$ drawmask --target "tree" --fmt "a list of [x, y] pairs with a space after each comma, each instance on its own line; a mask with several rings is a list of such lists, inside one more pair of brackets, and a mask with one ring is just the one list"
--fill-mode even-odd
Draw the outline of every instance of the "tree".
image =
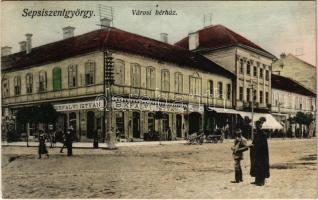
[[[304, 114], [306, 113], [301, 112], [297, 112], [295, 117], [294, 118], [295, 123], [299, 124], [300, 126], [304, 125], [308, 128], [306, 129], [309, 130], [309, 127], [312, 122], [313, 122], [314, 118], [312, 114], [310, 113]], [[303, 137], [303, 133], [304, 135], [302, 128], [301, 130], [301, 137]]]

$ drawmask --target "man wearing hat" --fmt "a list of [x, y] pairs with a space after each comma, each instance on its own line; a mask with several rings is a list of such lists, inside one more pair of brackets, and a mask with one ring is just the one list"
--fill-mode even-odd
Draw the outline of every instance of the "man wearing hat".
[[242, 133], [240, 129], [237, 129], [235, 132], [234, 146], [230, 147], [233, 152], [234, 163], [235, 173], [235, 181], [232, 181], [232, 183], [238, 183], [243, 181], [242, 175], [241, 162], [242, 158], [243, 160], [243, 152], [247, 150], [248, 150], [247, 140], [242, 136]]

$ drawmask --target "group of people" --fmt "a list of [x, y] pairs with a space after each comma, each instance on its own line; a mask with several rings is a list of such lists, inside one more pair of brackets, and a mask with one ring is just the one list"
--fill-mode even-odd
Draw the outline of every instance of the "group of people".
[[239, 183], [243, 181], [242, 171], [241, 166], [241, 161], [243, 158], [243, 152], [250, 149], [250, 163], [251, 161], [250, 176], [255, 177], [255, 181], [251, 183], [262, 187], [265, 183], [265, 179], [270, 177], [269, 164], [269, 155], [267, 139], [267, 135], [263, 132], [262, 128], [263, 120], [260, 120], [255, 123], [256, 130], [253, 137], [252, 144], [247, 144], [247, 140], [242, 136], [242, 132], [238, 129], [235, 134], [234, 146], [232, 147], [234, 162], [235, 175], [235, 179], [234, 183]]
[[[60, 153], [63, 153], [63, 150], [66, 146], [67, 150], [67, 156], [72, 156], [72, 145], [74, 136], [74, 132], [72, 127], [71, 125], [63, 135], [63, 145], [60, 150]], [[38, 150], [39, 158], [38, 156], [39, 160], [44, 153], [48, 158], [49, 156], [49, 154], [46, 146], [47, 136], [45, 135], [43, 130], [41, 130], [39, 136], [39, 146]]]

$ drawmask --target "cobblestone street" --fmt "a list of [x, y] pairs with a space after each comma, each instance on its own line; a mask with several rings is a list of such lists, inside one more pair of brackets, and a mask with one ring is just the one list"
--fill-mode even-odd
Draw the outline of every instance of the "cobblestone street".
[[317, 155], [316, 139], [285, 139], [269, 140], [271, 175], [264, 187], [260, 187], [250, 184], [253, 180], [249, 175], [249, 156], [247, 151], [242, 163], [244, 182], [239, 184], [230, 183], [234, 178], [233, 162], [230, 147], [233, 142], [227, 141], [221, 144], [214, 144], [192, 145], [179, 144], [148, 146], [135, 146], [121, 147], [114, 151], [99, 149], [73, 149], [74, 157], [69, 157], [60, 153], [58, 148], [49, 149], [50, 155], [49, 160], [45, 157], [37, 160], [37, 147], [2, 147], [2, 198], [9, 198], [317, 198], [317, 168], [316, 163]]

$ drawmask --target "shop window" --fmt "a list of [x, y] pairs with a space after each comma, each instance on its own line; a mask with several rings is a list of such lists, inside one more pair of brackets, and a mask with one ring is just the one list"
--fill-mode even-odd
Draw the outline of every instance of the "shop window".
[[31, 94], [33, 91], [33, 75], [30, 73], [29, 72], [26, 76], [26, 92], [27, 94]]
[[115, 84], [120, 85], [124, 85], [125, 79], [125, 62], [122, 60], [118, 60], [118, 59], [114, 61], [114, 74]]
[[121, 138], [125, 138], [124, 125], [124, 112], [116, 112], [116, 136]]
[[183, 93], [183, 77], [182, 73], [178, 72], [176, 72], [175, 75], [175, 81], [176, 93]]
[[47, 89], [47, 76], [45, 71], [41, 71], [39, 74], [39, 92], [45, 92]]
[[2, 93], [3, 97], [8, 97], [9, 95], [9, 79], [8, 78], [4, 78], [2, 81]]
[[85, 64], [85, 84], [86, 86], [95, 84], [95, 64], [96, 66], [95, 62], [91, 61], [87, 61]]
[[162, 87], [162, 91], [164, 91], [169, 92], [170, 90], [170, 72], [167, 70], [165, 69], [161, 71], [161, 77]]
[[69, 88], [73, 88], [77, 86], [77, 65], [69, 65], [68, 70], [68, 74]]
[[16, 76], [15, 78], [14, 76], [14, 94], [16, 95], [20, 95], [21, 93], [21, 80], [20, 76]]
[[53, 69], [53, 91], [56, 91], [61, 90], [62, 85], [61, 74], [61, 68], [57, 67]]
[[146, 70], [146, 83], [147, 89], [155, 90], [156, 88], [156, 83], [155, 68], [150, 66], [148, 66]]

